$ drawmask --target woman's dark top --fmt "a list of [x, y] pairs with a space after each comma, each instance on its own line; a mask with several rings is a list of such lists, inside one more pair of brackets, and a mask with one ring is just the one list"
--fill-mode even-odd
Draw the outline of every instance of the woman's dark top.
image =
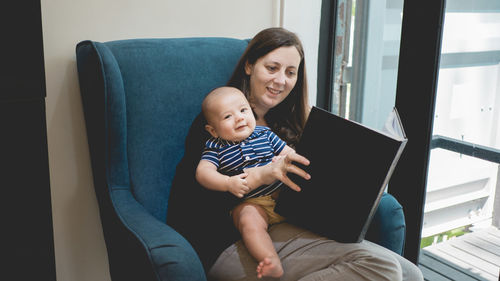
[[188, 240], [198, 254], [204, 267], [207, 272], [222, 252], [229, 246], [240, 239], [240, 234], [234, 226], [229, 211], [238, 203], [238, 199], [228, 192], [212, 191], [201, 186], [195, 179], [195, 172], [201, 156], [206, 140], [210, 138], [204, 127], [207, 122], [200, 113], [193, 122], [186, 138], [184, 156], [177, 166], [170, 193], [167, 216], [167, 223]]

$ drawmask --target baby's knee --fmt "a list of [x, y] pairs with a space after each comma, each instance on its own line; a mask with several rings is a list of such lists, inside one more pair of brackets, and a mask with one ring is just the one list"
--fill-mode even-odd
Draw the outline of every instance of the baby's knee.
[[233, 214], [236, 227], [241, 231], [243, 229], [255, 230], [256, 229], [263, 229], [261, 228], [267, 229], [267, 224], [266, 215], [263, 210], [259, 207], [249, 204], [238, 206]]
[[250, 215], [241, 215], [238, 221], [237, 229], [238, 228], [240, 232], [249, 233], [258, 232], [266, 229], [267, 227], [268, 226], [259, 219], [254, 216]]

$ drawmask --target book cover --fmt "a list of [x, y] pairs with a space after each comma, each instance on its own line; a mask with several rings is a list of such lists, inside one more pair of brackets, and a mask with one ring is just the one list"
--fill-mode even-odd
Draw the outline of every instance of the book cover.
[[293, 174], [289, 174], [290, 178], [301, 187], [301, 191], [297, 192], [287, 188], [283, 188], [277, 201], [276, 211], [292, 223], [334, 240], [347, 243], [362, 241], [388, 182], [407, 141], [397, 110], [393, 110], [388, 119], [383, 130], [375, 130], [353, 121], [348, 120], [313, 106], [302, 136], [296, 148], [297, 152], [310, 160], [310, 166], [300, 166], [311, 175], [311, 180], [305, 180]]

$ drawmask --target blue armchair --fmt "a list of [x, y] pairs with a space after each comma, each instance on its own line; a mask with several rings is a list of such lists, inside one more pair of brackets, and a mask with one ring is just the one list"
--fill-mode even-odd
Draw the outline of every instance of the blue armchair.
[[[206, 280], [205, 273], [198, 257], [188, 241], [165, 223], [170, 188], [176, 166], [184, 152], [184, 141], [191, 123], [200, 110], [201, 100], [209, 89], [225, 84], [248, 42], [244, 40], [225, 38], [179, 38], [175, 39], [134, 39], [108, 42], [104, 43], [89, 41], [80, 42], [76, 49], [79, 80], [84, 111], [95, 187], [109, 260], [110, 273], [113, 280]], [[372, 226], [367, 238], [401, 254], [404, 238], [404, 219], [401, 207], [391, 195], [384, 194]]]

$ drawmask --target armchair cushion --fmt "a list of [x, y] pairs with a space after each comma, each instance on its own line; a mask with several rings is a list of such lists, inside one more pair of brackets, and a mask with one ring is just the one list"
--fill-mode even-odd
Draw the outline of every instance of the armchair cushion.
[[399, 202], [389, 193], [384, 193], [380, 201], [379, 205], [368, 230], [365, 238], [368, 240], [378, 244], [400, 255], [404, 254], [403, 253], [406, 229], [405, 219], [403, 209]]

